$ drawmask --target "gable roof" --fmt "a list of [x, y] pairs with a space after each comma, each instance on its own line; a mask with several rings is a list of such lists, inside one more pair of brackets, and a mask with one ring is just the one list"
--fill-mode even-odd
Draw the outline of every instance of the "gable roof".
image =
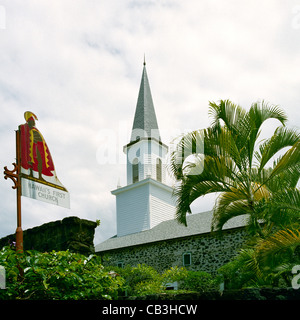
[[148, 138], [153, 137], [160, 141], [160, 137], [158, 125], [152, 98], [149, 82], [146, 69], [145, 62], [144, 64], [142, 76], [138, 97], [134, 119], [132, 130], [131, 138], [131, 142], [138, 140], [137, 137], [142, 138]]
[[[95, 246], [95, 251], [99, 252], [144, 244], [160, 241], [168, 240], [202, 234], [208, 233], [211, 231], [212, 211], [202, 212], [202, 213], [187, 215], [187, 227], [179, 223], [175, 220], [171, 220], [163, 221], [152, 229], [120, 237], [113, 237]], [[225, 224], [223, 230], [246, 226], [246, 217], [244, 214], [243, 216], [239, 216], [232, 219]]]

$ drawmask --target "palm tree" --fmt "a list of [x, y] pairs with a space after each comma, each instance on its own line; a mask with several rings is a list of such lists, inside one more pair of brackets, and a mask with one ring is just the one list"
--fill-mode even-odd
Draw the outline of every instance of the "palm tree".
[[300, 261], [299, 248], [300, 250], [300, 237], [299, 224], [296, 224], [285, 230], [280, 230], [270, 235], [265, 239], [259, 237], [256, 243], [240, 249], [239, 254], [230, 262], [219, 269], [218, 272], [226, 277], [227, 287], [237, 289], [246, 287], [267, 286], [278, 287], [280, 279], [284, 279], [286, 287], [290, 287], [292, 278], [292, 269], [295, 265], [299, 265]]
[[[300, 170], [300, 134], [295, 130], [286, 128], [287, 115], [277, 106], [270, 106], [264, 102], [251, 104], [249, 112], [228, 100], [217, 103], [210, 102], [209, 114], [213, 120], [209, 128], [188, 133], [181, 138], [175, 150], [171, 155], [170, 168], [177, 181], [177, 185], [174, 192], [177, 199], [177, 208], [176, 217], [179, 222], [186, 225], [186, 214], [191, 212], [190, 206], [193, 201], [200, 197], [210, 193], [219, 193], [213, 211], [212, 230], [220, 231], [227, 221], [234, 217], [245, 214], [249, 217], [248, 224], [255, 232], [262, 233], [260, 221], [266, 217], [266, 203], [270, 201], [272, 195], [278, 194], [274, 201], [279, 199], [281, 190], [295, 190], [299, 180]], [[269, 119], [277, 119], [280, 124], [270, 138], [262, 142], [258, 141], [263, 124]], [[278, 156], [279, 151], [283, 152], [285, 147], [290, 147], [283, 155]], [[277, 155], [272, 167], [269, 167], [269, 162]]]

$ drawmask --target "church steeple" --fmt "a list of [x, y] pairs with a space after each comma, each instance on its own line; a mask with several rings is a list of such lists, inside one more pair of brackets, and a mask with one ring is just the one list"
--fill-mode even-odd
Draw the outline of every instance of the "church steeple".
[[166, 163], [165, 158], [168, 151], [168, 147], [162, 143], [158, 126], [147, 73], [145, 59], [144, 61], [143, 71], [138, 96], [135, 113], [130, 141], [131, 142], [124, 147], [124, 152], [127, 153], [127, 184], [129, 185], [140, 181], [144, 179], [151, 178], [163, 183], [165, 183], [166, 173]]
[[173, 197], [173, 190], [170, 186], [166, 185], [166, 156], [169, 148], [161, 141], [149, 83], [146, 68], [145, 59], [133, 124], [131, 138], [129, 143], [124, 148], [127, 158], [127, 185], [123, 187], [118, 186], [116, 190], [112, 191], [112, 194], [116, 195], [117, 207], [117, 235], [118, 237], [150, 229], [161, 222], [166, 220], [173, 219], [176, 209], [176, 202]]
[[133, 142], [142, 138], [154, 138], [160, 141], [161, 140], [156, 116], [152, 97], [148, 78], [146, 68], [146, 64], [144, 59], [144, 64], [142, 76], [139, 91], [138, 97], [134, 119], [132, 130], [131, 138], [130, 142]]

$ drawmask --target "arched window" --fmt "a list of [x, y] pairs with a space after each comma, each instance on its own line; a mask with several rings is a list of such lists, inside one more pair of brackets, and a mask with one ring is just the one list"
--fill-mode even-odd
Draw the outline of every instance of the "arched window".
[[162, 182], [162, 163], [161, 159], [158, 158], [156, 161], [156, 180], [160, 182]]
[[139, 167], [138, 160], [136, 157], [133, 161], [132, 168], [132, 182], [134, 183], [139, 181]]

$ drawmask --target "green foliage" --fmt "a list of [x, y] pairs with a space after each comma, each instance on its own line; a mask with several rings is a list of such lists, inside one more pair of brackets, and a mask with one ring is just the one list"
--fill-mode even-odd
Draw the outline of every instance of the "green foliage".
[[[203, 272], [188, 271], [187, 269], [178, 267], [173, 267], [165, 271], [161, 274], [152, 267], [144, 264], [140, 264], [136, 267], [126, 266], [125, 268], [109, 267], [103, 268], [100, 258], [95, 255], [91, 255], [87, 257], [80, 254], [63, 251], [46, 253], [42, 253], [35, 251], [27, 251], [22, 254], [18, 253], [13, 249], [9, 247], [4, 247], [0, 252], [0, 265], [4, 267], [6, 271], [6, 290], [0, 290], [0, 299], [32, 299], [63, 300], [94, 299], [116, 299], [125, 293], [129, 296], [141, 296], [151, 294], [156, 294], [164, 292], [168, 283], [172, 283], [176, 281], [180, 283], [180, 288], [189, 291], [200, 291], [211, 290], [216, 287], [216, 281], [210, 274]], [[24, 275], [20, 277], [20, 269]]]
[[[0, 252], [0, 265], [4, 266], [6, 271], [6, 290], [0, 290], [0, 299], [45, 299], [49, 300], [84, 299], [109, 299], [116, 298], [119, 290], [123, 284], [123, 279], [119, 277], [113, 277], [104, 271], [100, 258], [95, 255], [91, 255], [87, 257], [80, 254], [63, 251], [46, 253], [42, 253], [35, 251], [28, 251], [23, 254], [17, 253], [9, 247], [5, 247]], [[23, 277], [20, 277], [19, 270], [23, 270]]]
[[162, 283], [160, 274], [153, 268], [144, 264], [140, 264], [135, 267], [132, 267], [128, 265], [124, 268], [110, 267], [116, 272], [123, 278], [125, 279], [125, 285], [123, 288], [128, 296], [140, 296], [148, 294], [159, 293], [162, 289]]
[[[222, 100], [218, 103], [210, 102], [209, 114], [213, 120], [210, 127], [185, 134], [180, 140], [171, 156], [170, 170], [178, 181], [175, 191], [177, 198], [177, 208], [176, 217], [179, 222], [186, 224], [186, 214], [191, 212], [190, 205], [198, 198], [210, 193], [219, 193], [213, 212], [212, 230], [220, 231], [228, 220], [240, 215], [247, 214], [249, 218], [248, 223], [253, 234], [261, 234], [260, 221], [268, 216], [274, 223], [279, 221], [277, 212], [279, 207], [280, 213], [299, 209], [299, 191], [295, 190], [300, 174], [300, 133], [292, 129], [287, 129], [285, 125], [287, 118], [283, 110], [276, 106], [270, 106], [264, 102], [252, 104], [248, 111], [228, 100]], [[269, 139], [260, 142], [259, 134], [265, 123], [268, 119], [276, 119], [280, 125]], [[289, 148], [281, 157], [278, 153], [285, 148]], [[265, 210], [266, 203], [269, 209], [271, 201], [273, 210]], [[296, 218], [292, 213], [288, 219]], [[195, 160], [190, 161], [192, 153]], [[287, 201], [291, 201], [290, 205], [286, 207]], [[268, 164], [274, 160], [273, 166]], [[282, 193], [282, 189], [290, 191]]]
[[[170, 169], [177, 181], [175, 192], [177, 199], [177, 207], [176, 218], [181, 223], [186, 224], [186, 214], [191, 212], [190, 205], [198, 198], [210, 193], [219, 193], [213, 209], [212, 230], [221, 231], [226, 222], [235, 217], [242, 215], [247, 216], [247, 231], [251, 237], [251, 244], [241, 250], [235, 259], [220, 269], [225, 278], [225, 288], [232, 288], [236, 289], [251, 286], [274, 286], [283, 281], [290, 286], [291, 266], [299, 263], [299, 249], [300, 199], [300, 192], [297, 187], [300, 176], [300, 134], [298, 130], [286, 128], [287, 117], [282, 109], [276, 106], [270, 106], [264, 102], [252, 104], [248, 111], [228, 100], [222, 100], [218, 103], [210, 102], [209, 113], [212, 120], [210, 127], [183, 135], [171, 156]], [[268, 139], [262, 141], [259, 137], [261, 130], [268, 119], [276, 119], [279, 125]], [[191, 162], [191, 155], [195, 156]]]
[[118, 268], [114, 267], [114, 271], [121, 275], [125, 280], [126, 283], [125, 288], [128, 296], [140, 296], [152, 294], [158, 294], [164, 292], [167, 284], [176, 282], [177, 281], [181, 290], [189, 291], [202, 292], [212, 290], [218, 290], [219, 288], [220, 279], [217, 278], [206, 272], [200, 271], [189, 271], [185, 268], [176, 266], [166, 270], [161, 274], [151, 267], [144, 264], [140, 264], [135, 267], [127, 266], [124, 268]]
[[176, 267], [172, 267], [169, 269], [165, 270], [163, 274], [162, 275], [162, 281], [165, 287], [167, 285], [165, 284], [176, 282], [181, 282], [185, 280], [188, 276], [189, 271], [186, 268], [182, 267], [174, 266]]
[[264, 287], [268, 286], [273, 287], [283, 287], [291, 285], [292, 275], [291, 271], [294, 265], [300, 265], [300, 256], [299, 252], [300, 246], [300, 236], [299, 225], [295, 225], [293, 229], [281, 230], [275, 232], [265, 238], [252, 239], [252, 243], [241, 250], [234, 260], [223, 266], [218, 271], [225, 276], [225, 287], [228, 289], [238, 289], [248, 287]]
[[223, 275], [226, 289], [240, 289], [246, 287], [256, 287], [258, 286], [253, 279], [254, 279], [254, 275], [253, 270], [249, 270], [246, 266], [250, 261], [255, 261], [253, 254], [253, 249], [249, 248], [248, 250], [241, 250], [238, 256], [232, 261], [219, 268], [218, 272]]
[[219, 279], [206, 272], [202, 271], [188, 271], [186, 277], [183, 281], [181, 285], [181, 288], [186, 290], [200, 292], [210, 291], [219, 289]]

